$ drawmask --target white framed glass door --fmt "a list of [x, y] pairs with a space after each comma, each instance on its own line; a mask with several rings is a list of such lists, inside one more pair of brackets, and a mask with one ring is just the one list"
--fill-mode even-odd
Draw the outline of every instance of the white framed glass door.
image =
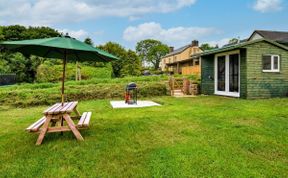
[[220, 95], [238, 97], [240, 97], [240, 57], [239, 53], [228, 53], [221, 55], [216, 55], [215, 58], [215, 94]]

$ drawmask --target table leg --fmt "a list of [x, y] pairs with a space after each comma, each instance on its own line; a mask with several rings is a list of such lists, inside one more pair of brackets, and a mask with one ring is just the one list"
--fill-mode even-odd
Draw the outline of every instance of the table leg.
[[68, 126], [71, 130], [77, 139], [78, 140], [84, 140], [77, 128], [75, 127], [74, 123], [68, 114], [64, 114], [63, 117], [66, 121], [68, 125]]
[[80, 119], [81, 115], [79, 111], [78, 112], [77, 107], [75, 107], [74, 109], [74, 113], [75, 112], [77, 117]]
[[[63, 120], [64, 122], [63, 116], [61, 116], [61, 126], [62, 128], [64, 124]], [[63, 132], [61, 132], [61, 135], [63, 135]]]
[[48, 129], [50, 121], [51, 121], [52, 117], [53, 116], [48, 115], [47, 117], [46, 115], [46, 120], [41, 130], [37, 140], [36, 145], [41, 145], [41, 144]]

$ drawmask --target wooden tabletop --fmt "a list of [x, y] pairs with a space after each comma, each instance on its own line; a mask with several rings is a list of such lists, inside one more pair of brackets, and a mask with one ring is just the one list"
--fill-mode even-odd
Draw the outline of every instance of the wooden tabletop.
[[63, 106], [62, 107], [62, 103], [57, 103], [47, 109], [43, 112], [43, 114], [48, 115], [60, 114], [69, 113], [73, 112], [73, 111], [76, 107], [78, 103], [79, 102], [75, 101], [73, 102], [65, 102]]

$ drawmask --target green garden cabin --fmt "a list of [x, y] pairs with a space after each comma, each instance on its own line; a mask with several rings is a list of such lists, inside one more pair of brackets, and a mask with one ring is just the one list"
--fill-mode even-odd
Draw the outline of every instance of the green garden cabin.
[[288, 32], [265, 31], [261, 30], [256, 30], [247, 40], [239, 41], [236, 43], [223, 46], [223, 47], [201, 53], [201, 90], [202, 94], [213, 95], [211, 94], [218, 95], [251, 99], [277, 97], [284, 97], [288, 96]]

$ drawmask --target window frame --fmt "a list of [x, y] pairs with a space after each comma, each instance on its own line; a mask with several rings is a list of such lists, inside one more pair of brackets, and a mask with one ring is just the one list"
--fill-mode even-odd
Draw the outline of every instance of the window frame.
[[[270, 54], [265, 54], [264, 56], [263, 54], [261, 61], [262, 59], [262, 72], [268, 73], [271, 72], [269, 73], [273, 72], [272, 73], [280, 72], [280, 55]], [[270, 70], [264, 69], [263, 68], [263, 57], [266, 56], [270, 56], [271, 69]], [[276, 69], [274, 69], [275, 60], [274, 57], [277, 57], [278, 59], [278, 68]]]

